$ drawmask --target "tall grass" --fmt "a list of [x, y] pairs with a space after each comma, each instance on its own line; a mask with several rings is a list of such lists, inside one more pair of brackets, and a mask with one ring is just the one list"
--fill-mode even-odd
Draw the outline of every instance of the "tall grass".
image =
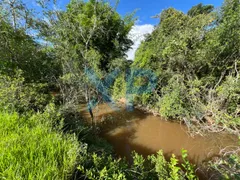
[[64, 135], [60, 132], [53, 129], [49, 120], [47, 114], [37, 114], [30, 117], [21, 117], [16, 113], [11, 114], [5, 113], [0, 113], [0, 179], [9, 179], [13, 180], [16, 179], [20, 180], [35, 179], [59, 179], [66, 179], [72, 172], [74, 168], [79, 150], [79, 145], [77, 139], [72, 135]]

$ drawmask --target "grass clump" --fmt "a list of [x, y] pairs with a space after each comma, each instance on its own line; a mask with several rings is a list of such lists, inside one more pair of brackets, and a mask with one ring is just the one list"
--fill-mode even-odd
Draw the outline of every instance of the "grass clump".
[[21, 117], [16, 113], [8, 114], [10, 113], [0, 113], [0, 179], [50, 179], [65, 179], [72, 174], [78, 154], [79, 149], [79, 145], [74, 135], [64, 135], [59, 131], [52, 128], [51, 118], [47, 112], [40, 114], [36, 114], [30, 117]]

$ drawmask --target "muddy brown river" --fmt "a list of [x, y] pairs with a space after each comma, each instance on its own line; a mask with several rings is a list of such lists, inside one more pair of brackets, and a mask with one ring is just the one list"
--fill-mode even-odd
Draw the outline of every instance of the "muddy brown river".
[[[174, 153], [177, 157], [181, 156], [181, 149], [187, 149], [190, 161], [198, 165], [199, 165], [215, 156], [219, 155], [220, 150], [226, 147], [233, 147], [238, 145], [238, 137], [226, 134], [213, 133], [203, 137], [199, 136], [192, 137], [187, 133], [187, 129], [185, 125], [182, 125], [176, 122], [165, 121], [160, 117], [136, 109], [131, 112], [126, 111], [125, 107], [121, 107], [119, 111], [114, 110], [106, 104], [100, 104], [93, 111], [96, 123], [101, 126], [101, 136], [106, 139], [109, 143], [113, 145], [115, 152], [121, 157], [125, 157], [131, 162], [131, 151], [135, 151], [146, 157], [148, 155], [153, 154], [162, 149], [167, 159]], [[81, 112], [84, 117], [89, 119], [90, 117], [84, 104], [81, 108]]]

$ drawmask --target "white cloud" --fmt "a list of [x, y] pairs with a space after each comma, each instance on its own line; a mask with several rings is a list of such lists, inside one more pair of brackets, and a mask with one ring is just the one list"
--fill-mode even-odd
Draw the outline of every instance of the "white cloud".
[[144, 34], [150, 34], [154, 30], [154, 26], [150, 24], [146, 24], [142, 25], [135, 25], [132, 29], [129, 34], [130, 37], [134, 43], [132, 47], [132, 49], [130, 49], [127, 53], [127, 55], [129, 60], [134, 60], [136, 50], [137, 50], [141, 43], [145, 38]]

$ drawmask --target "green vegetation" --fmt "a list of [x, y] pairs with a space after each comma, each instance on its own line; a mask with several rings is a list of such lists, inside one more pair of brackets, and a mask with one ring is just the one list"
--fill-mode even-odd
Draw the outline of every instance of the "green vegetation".
[[0, 110], [8, 111], [9, 109], [10, 111], [14, 110], [22, 113], [34, 110], [37, 111], [43, 111], [46, 105], [52, 101], [53, 99], [51, 95], [48, 93], [49, 89], [48, 84], [44, 83], [25, 83], [25, 79], [22, 76], [21, 71], [19, 71], [12, 77], [5, 75], [1, 75], [0, 78]]
[[65, 179], [71, 176], [74, 169], [79, 151], [79, 143], [74, 135], [66, 135], [52, 128], [52, 119], [49, 113], [37, 114], [28, 117], [26, 116], [21, 117], [16, 113], [6, 113], [2, 112], [0, 115], [0, 133], [1, 137], [0, 142], [0, 179]]
[[157, 155], [152, 155], [145, 159], [140, 155], [135, 152], [132, 153], [133, 161], [132, 165], [130, 167], [124, 160], [120, 159], [116, 160], [109, 156], [100, 156], [94, 153], [93, 154], [85, 153], [80, 162], [82, 161], [88, 164], [87, 168], [82, 164], [77, 167], [79, 171], [85, 174], [84, 176], [89, 179], [115, 179], [119, 180], [128, 179], [160, 179], [189, 179], [193, 180], [198, 178], [194, 174], [194, 168], [186, 159], [186, 152], [184, 149], [182, 152], [182, 156], [184, 160], [184, 164], [181, 164], [184, 168], [187, 167], [184, 172], [179, 166], [180, 164], [174, 155], [172, 155], [170, 162], [166, 161], [163, 155], [163, 151], [158, 151]]
[[224, 179], [239, 179], [240, 175], [240, 170], [239, 172], [240, 166], [240, 160], [239, 155], [235, 154], [232, 154], [224, 156], [224, 158], [220, 158], [215, 161], [211, 163], [211, 166], [221, 174]]
[[[1, 137], [0, 142], [0, 179], [69, 179], [75, 177], [75, 179], [132, 179], [136, 178], [145, 179], [185, 179], [190, 173], [194, 172], [194, 167], [190, 165], [186, 157], [186, 151], [183, 151], [183, 167], [187, 167], [186, 171], [181, 170], [180, 164], [173, 154], [170, 162], [166, 161], [161, 150], [157, 156], [153, 155], [149, 156], [146, 160], [140, 155], [134, 152], [133, 155], [133, 163], [130, 167], [125, 159], [114, 159], [112, 148], [103, 140], [96, 136], [95, 132], [80, 121], [82, 117], [70, 116], [71, 112], [66, 112], [64, 108], [58, 108], [48, 100], [44, 99], [45, 103], [49, 102], [49, 105], [45, 105], [41, 113], [33, 112], [37, 106], [39, 111], [43, 106], [38, 106], [38, 102], [43, 100], [41, 96], [34, 97], [39, 101], [33, 101], [30, 105], [28, 99], [29, 91], [22, 91], [19, 97], [9, 96], [9, 94], [13, 95], [18, 94], [20, 87], [28, 86], [28, 84], [23, 85], [20, 80], [25, 80], [22, 78], [16, 79], [12, 79], [6, 76], [1, 76], [5, 85], [0, 87], [1, 96], [6, 106], [1, 105], [0, 122], [0, 132]], [[164, 166], [165, 174], [158, 170], [160, 166]], [[35, 95], [38, 91], [31, 90], [31, 94]], [[196, 179], [195, 175], [188, 179]], [[28, 108], [21, 112], [26, 105]], [[43, 87], [36, 87], [37, 90]], [[18, 99], [21, 96], [24, 100]], [[7, 84], [11, 84], [10, 88]], [[11, 105], [10, 101], [14, 102]]]
[[[195, 6], [186, 14], [172, 8], [167, 9], [162, 12], [160, 16], [160, 22], [151, 35], [148, 36], [137, 51], [135, 59], [131, 67], [134, 68], [147, 68], [153, 70], [158, 77], [158, 84], [154, 93], [145, 94], [135, 99], [136, 104], [142, 104], [153, 109], [157, 109], [162, 116], [168, 118], [180, 119], [196, 131], [191, 122], [197, 123], [211, 131], [217, 131], [224, 125], [225, 129], [238, 135], [239, 133], [239, 122], [240, 118], [239, 114], [240, 100], [240, 83], [239, 79], [240, 61], [239, 49], [240, 37], [239, 25], [240, 3], [236, 0], [226, 0], [220, 11], [213, 11], [212, 6], [204, 6], [201, 4]], [[211, 122], [214, 126], [207, 126]], [[147, 101], [141, 101], [147, 97]]]
[[[240, 7], [239, 0], [226, 0], [220, 10], [214, 10], [213, 6], [200, 4], [194, 7], [186, 14], [173, 8], [165, 9], [160, 16], [160, 21], [152, 34], [147, 36], [137, 51], [135, 60], [131, 62], [127, 61], [126, 53], [134, 42], [127, 36], [135, 23], [134, 13], [123, 17], [116, 12], [116, 8], [103, 0], [71, 0], [65, 10], [51, 8], [55, 1], [47, 0], [40, 0], [36, 1], [39, 5], [38, 9], [31, 9], [21, 0], [1, 0], [0, 5], [0, 144], [0, 179], [123, 179], [159, 179], [163, 180], [198, 179], [196, 175], [196, 166], [188, 162], [187, 150], [182, 150], [182, 158], [178, 159], [173, 153], [169, 160], [165, 158], [161, 149], [156, 155], [152, 155], [145, 158], [135, 152], [132, 153], [132, 164], [123, 159], [116, 158], [111, 146], [104, 140], [99, 137], [99, 127], [91, 126], [83, 120], [82, 115], [79, 111], [79, 105], [87, 102], [92, 118], [93, 115], [90, 102], [103, 102], [104, 93], [100, 92], [90, 81], [85, 70], [90, 67], [97, 75], [103, 86], [109, 87], [112, 97], [116, 100], [126, 96], [127, 86], [125, 72], [129, 69], [149, 69], [157, 75], [157, 87], [152, 92], [139, 95], [133, 95], [134, 104], [140, 104], [156, 111], [166, 118], [182, 121], [195, 133], [204, 135], [205, 132], [213, 132], [226, 131], [240, 136], [240, 83], [239, 79], [240, 63]], [[238, 179], [240, 175], [240, 161], [239, 148], [235, 151], [224, 149], [220, 158], [208, 161], [208, 169], [219, 172], [219, 176], [228, 179]], [[120, 70], [118, 76], [114, 81], [107, 81], [107, 74], [116, 69]], [[135, 79], [133, 84], [137, 86], [144, 85], [147, 80], [143, 78]]]
[[200, 14], [207, 14], [211, 13], [214, 9], [214, 6], [210, 5], [204, 5], [201, 3], [197, 5], [192, 7], [187, 13], [187, 15], [191, 16], [193, 16], [191, 17], [196, 16]]

